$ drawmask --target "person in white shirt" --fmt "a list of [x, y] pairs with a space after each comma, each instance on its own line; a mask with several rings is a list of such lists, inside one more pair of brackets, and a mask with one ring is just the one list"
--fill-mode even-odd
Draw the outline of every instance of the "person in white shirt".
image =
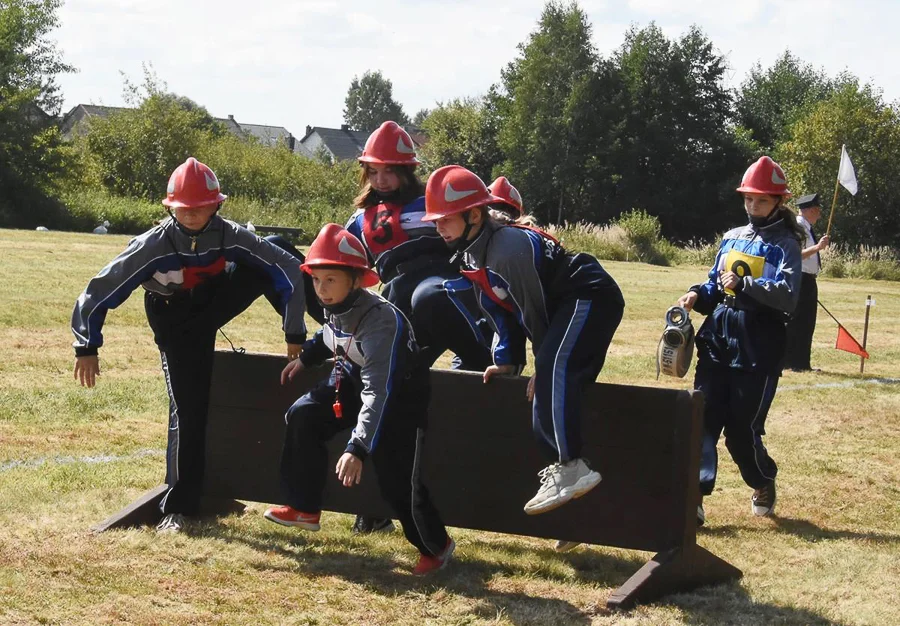
[[806, 233], [806, 240], [802, 244], [802, 278], [799, 301], [794, 314], [787, 327], [787, 346], [785, 360], [785, 368], [795, 371], [811, 371], [811, 345], [816, 322], [818, 293], [816, 277], [821, 269], [821, 251], [829, 246], [829, 235], [817, 237], [814, 228], [821, 216], [821, 208], [818, 194], [811, 194], [799, 198], [797, 202], [800, 213], [796, 220]]

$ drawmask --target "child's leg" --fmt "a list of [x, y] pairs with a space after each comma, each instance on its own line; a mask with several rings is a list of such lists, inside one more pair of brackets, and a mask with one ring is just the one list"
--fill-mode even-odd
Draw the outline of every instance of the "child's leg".
[[724, 425], [729, 419], [731, 409], [729, 399], [731, 380], [730, 368], [712, 363], [698, 362], [695, 372], [694, 388], [704, 394], [703, 434], [700, 469], [700, 491], [703, 496], [712, 494], [716, 480], [718, 458], [717, 451], [717, 443], [722, 432]]
[[377, 445], [372, 455], [382, 496], [392, 507], [403, 528], [405, 536], [423, 555], [436, 556], [443, 552], [449, 542], [446, 529], [420, 476], [422, 461], [425, 413], [430, 392], [426, 371], [402, 382], [406, 387], [397, 397], [384, 421]]
[[339, 419], [334, 416], [335, 387], [328, 384], [320, 384], [295, 402], [286, 413], [285, 419], [287, 424], [280, 468], [280, 480], [287, 504], [297, 510], [314, 514], [321, 510], [322, 495], [329, 469], [327, 450], [324, 444], [341, 431], [351, 428], [355, 425], [359, 407], [358, 396], [354, 405], [351, 393], [341, 392], [344, 418]]
[[170, 404], [167, 452], [166, 484], [170, 487], [160, 503], [160, 509], [163, 514], [174, 513], [193, 515], [197, 513], [201, 494], [205, 456], [205, 439], [214, 345], [214, 336], [210, 330], [204, 336], [174, 340], [160, 352]]
[[533, 429], [539, 446], [547, 458], [553, 462], [567, 462], [581, 457], [581, 437], [580, 418], [581, 396], [585, 385], [594, 381], [602, 368], [609, 345], [621, 319], [623, 310], [621, 306], [597, 300], [573, 300], [563, 302], [554, 315], [535, 361], [536, 378], [533, 408]]
[[[264, 295], [277, 312], [283, 313], [280, 293], [276, 289], [269, 275], [261, 269], [243, 264], [234, 266], [227, 274], [227, 280], [216, 290], [215, 297], [209, 302], [208, 309], [211, 322], [221, 327], [242, 313], [260, 296]], [[307, 302], [307, 309], [314, 318], [321, 323], [324, 319], [315, 299], [310, 278], [304, 273], [304, 290]], [[288, 242], [281, 237], [269, 236], [265, 240], [283, 249], [296, 257], [298, 265], [303, 262], [304, 256]], [[309, 299], [312, 292], [313, 299]]]
[[730, 405], [731, 418], [725, 425], [725, 443], [733, 459], [740, 469], [743, 478], [746, 484], [755, 489], [760, 489], [772, 483], [777, 475], [777, 466], [768, 453], [762, 441], [767, 414], [775, 394], [779, 378], [777, 374], [770, 374], [754, 372], [734, 371]]
[[442, 275], [425, 278], [414, 290], [411, 300], [411, 319], [419, 345], [424, 347], [423, 363], [430, 366], [446, 349], [454, 352], [460, 359], [459, 369], [482, 371], [492, 363], [490, 345], [478, 323], [480, 315], [471, 281], [457, 274], [450, 276]]

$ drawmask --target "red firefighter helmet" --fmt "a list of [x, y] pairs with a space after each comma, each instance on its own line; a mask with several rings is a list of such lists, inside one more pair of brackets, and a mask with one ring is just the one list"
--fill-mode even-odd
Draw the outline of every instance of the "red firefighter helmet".
[[519, 192], [504, 176], [500, 176], [488, 187], [488, 191], [493, 195], [501, 199], [507, 205], [513, 209], [520, 215], [524, 214], [523, 200]]
[[361, 287], [372, 287], [380, 281], [376, 272], [369, 268], [367, 255], [364, 247], [358, 238], [338, 224], [330, 223], [323, 226], [310, 248], [305, 261], [300, 267], [303, 271], [311, 274], [313, 269], [324, 266], [339, 266], [362, 270]]
[[223, 202], [228, 197], [221, 193], [218, 179], [212, 170], [206, 165], [191, 157], [182, 164], [176, 168], [170, 177], [167, 188], [167, 197], [161, 202], [166, 206], [172, 208], [197, 208]]
[[786, 197], [790, 197], [791, 193], [788, 189], [786, 177], [782, 168], [768, 156], [763, 156], [747, 169], [742, 179], [741, 185], [735, 191], [749, 193], [759, 193]]
[[494, 203], [503, 202], [503, 199], [492, 194], [478, 176], [464, 167], [457, 165], [449, 165], [438, 169], [432, 173], [427, 182], [425, 195], [426, 207], [426, 213], [422, 220], [427, 221], [434, 221], [458, 213], [462, 213], [474, 208]]
[[386, 165], [410, 165], [415, 166], [420, 163], [416, 156], [414, 144], [409, 134], [394, 121], [386, 121], [368, 137], [362, 155], [357, 158], [359, 162]]

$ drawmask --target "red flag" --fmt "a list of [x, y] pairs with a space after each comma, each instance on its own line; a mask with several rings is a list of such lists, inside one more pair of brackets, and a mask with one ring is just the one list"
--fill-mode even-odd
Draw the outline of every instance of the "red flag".
[[841, 350], [849, 352], [868, 359], [870, 355], [850, 334], [843, 326], [839, 325], [835, 348]]

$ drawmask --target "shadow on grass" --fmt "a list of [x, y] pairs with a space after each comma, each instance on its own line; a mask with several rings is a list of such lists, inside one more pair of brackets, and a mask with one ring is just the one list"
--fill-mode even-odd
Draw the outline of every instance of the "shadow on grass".
[[[567, 564], [575, 571], [574, 582], [612, 591], [627, 581], [651, 556], [636, 552], [631, 556], [610, 553], [587, 545], [567, 554], [557, 554], [550, 546], [538, 548], [501, 535], [489, 535], [484, 539], [466, 539], [458, 549], [458, 556], [447, 569], [425, 578], [415, 577], [408, 572], [408, 565], [386, 555], [370, 553], [368, 537], [348, 536], [346, 544], [305, 534], [286, 535], [282, 529], [247, 532], [230, 526], [208, 528], [209, 533], [228, 543], [240, 543], [261, 552], [261, 559], [253, 568], [299, 571], [310, 577], [338, 577], [364, 587], [371, 592], [388, 598], [407, 593], [426, 593], [440, 589], [478, 601], [471, 614], [480, 618], [494, 620], [499, 616], [513, 624], [590, 624], [594, 619], [618, 615], [605, 607], [606, 592], [601, 591], [593, 603], [581, 608], [563, 598], [528, 595], [528, 587], [546, 581], [558, 584], [573, 583], [573, 577], [557, 565]], [[677, 608], [685, 622], [691, 624], [727, 623], [836, 624], [833, 620], [806, 609], [756, 602], [738, 582], [668, 596], [655, 604]], [[289, 559], [294, 565], [266, 565], [267, 556], [275, 554]], [[504, 584], [502, 590], [494, 588], [498, 579], [515, 579], [514, 584]], [[477, 556], [485, 553], [497, 557], [487, 559]], [[524, 589], [510, 591], [513, 586]]]
[[[774, 523], [774, 527], [766, 528], [766, 532], [774, 531], [779, 533], [792, 535], [812, 543], [824, 540], [844, 539], [859, 540], [867, 540], [885, 543], [900, 543], [900, 534], [896, 534], [873, 532], [823, 528], [807, 520], [782, 517], [774, 515], [770, 518]], [[758, 528], [739, 525], [724, 525], [700, 529], [700, 535], [731, 537], [736, 536], [740, 531], [755, 530], [762, 530]]]

